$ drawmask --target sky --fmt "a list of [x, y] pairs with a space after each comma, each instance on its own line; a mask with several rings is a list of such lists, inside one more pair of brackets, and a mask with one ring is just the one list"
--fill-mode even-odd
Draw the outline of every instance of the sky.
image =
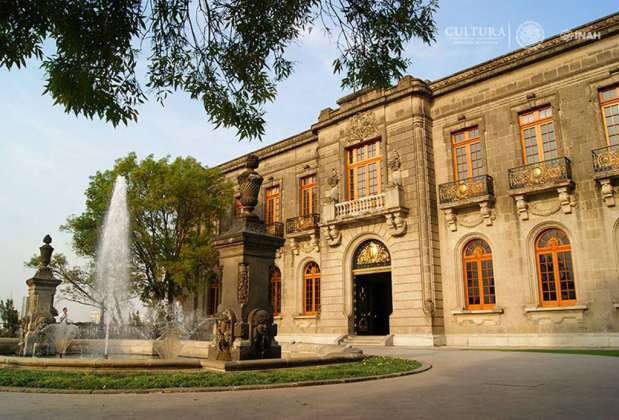
[[[114, 128], [111, 124], [65, 113], [61, 107], [54, 106], [49, 96], [42, 96], [44, 76], [37, 62], [31, 61], [26, 69], [8, 71], [0, 68], [0, 181], [0, 299], [13, 298], [19, 307], [26, 292], [25, 280], [34, 274], [32, 270], [24, 268], [24, 262], [37, 252], [44, 234], [52, 235], [54, 248], [78, 262], [71, 252], [71, 237], [58, 229], [69, 215], [82, 213], [84, 206], [84, 195], [89, 179], [96, 171], [110, 168], [115, 160], [134, 151], [142, 158], [150, 154], [160, 157], [192, 156], [209, 166], [214, 166], [307, 129], [315, 122], [321, 109], [336, 106], [336, 100], [349, 92], [341, 89], [339, 76], [333, 74], [331, 64], [338, 54], [333, 45], [318, 29], [306, 34], [289, 49], [289, 56], [296, 61], [295, 71], [289, 79], [279, 85], [277, 99], [266, 106], [266, 134], [261, 141], [239, 141], [232, 129], [214, 129], [199, 103], [180, 93], [169, 97], [164, 107], [153, 101], [141, 106], [138, 122]], [[519, 28], [541, 28], [548, 37], [618, 11], [616, 1], [532, 1], [442, 0], [436, 15], [438, 41], [429, 47], [413, 40], [405, 51], [412, 61], [407, 73], [422, 79], [435, 80], [519, 48], [518, 39]], [[57, 302], [56, 306], [67, 305], [75, 320], [87, 319], [89, 310], [72, 303]]]

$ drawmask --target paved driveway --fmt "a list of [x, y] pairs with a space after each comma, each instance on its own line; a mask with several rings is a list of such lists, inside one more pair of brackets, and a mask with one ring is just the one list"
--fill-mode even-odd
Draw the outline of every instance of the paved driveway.
[[62, 420], [103, 418], [108, 419], [142, 418], [151, 419], [242, 419], [246, 418], [291, 419], [358, 419], [363, 418], [389, 420], [398, 418], [413, 419], [435, 418], [439, 419], [538, 418], [542, 419], [599, 418], [619, 419], [619, 358], [588, 356], [444, 349], [373, 348], [365, 352], [415, 358], [433, 363], [433, 369], [422, 374], [385, 380], [339, 385], [270, 390], [183, 394], [69, 395], [0, 393], [0, 419], [55, 419]]

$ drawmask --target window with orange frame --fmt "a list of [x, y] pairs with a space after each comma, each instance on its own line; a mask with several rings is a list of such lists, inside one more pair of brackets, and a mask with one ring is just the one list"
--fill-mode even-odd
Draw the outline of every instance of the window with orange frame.
[[619, 85], [609, 88], [600, 91], [600, 103], [606, 139], [607, 145], [612, 146], [619, 144]]
[[346, 154], [347, 184], [347, 196], [348, 200], [355, 200], [381, 193], [381, 163], [382, 159], [379, 140], [375, 140], [347, 149]]
[[571, 246], [569, 239], [563, 230], [552, 228], [544, 231], [537, 237], [535, 248], [540, 296], [540, 301], [542, 306], [570, 306], [576, 304], [576, 293], [574, 276], [572, 263]]
[[320, 312], [320, 270], [318, 264], [314, 262], [310, 262], [305, 266], [304, 273], [304, 315], [314, 315]]
[[453, 133], [451, 137], [455, 179], [460, 180], [481, 175], [484, 171], [479, 130], [477, 126], [469, 128]]
[[523, 151], [524, 164], [530, 164], [558, 158], [558, 148], [553, 117], [553, 111], [551, 106], [547, 106], [520, 114], [519, 119], [520, 133]]

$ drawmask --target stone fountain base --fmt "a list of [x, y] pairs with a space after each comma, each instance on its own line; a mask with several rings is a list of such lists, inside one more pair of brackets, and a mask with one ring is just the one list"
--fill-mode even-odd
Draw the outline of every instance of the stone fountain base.
[[[84, 353], [85, 350], [102, 350], [104, 345], [103, 340], [77, 340], [73, 342], [69, 348], [67, 358], [0, 356], [0, 366], [30, 368], [37, 368], [95, 370], [152, 370], [205, 369], [222, 372], [249, 370], [262, 370], [344, 363], [360, 361], [364, 358], [362, 350], [332, 345], [325, 345], [298, 343], [282, 344], [282, 358], [251, 360], [229, 361], [208, 360], [209, 341], [182, 341], [183, 347], [179, 357], [170, 359], [161, 359], [156, 356], [153, 340], [110, 340], [110, 352], [112, 356], [109, 360], [96, 356], [90, 357], [70, 357]], [[126, 358], [114, 359], [115, 355], [128, 356], [132, 355], [147, 357], [138, 359]]]

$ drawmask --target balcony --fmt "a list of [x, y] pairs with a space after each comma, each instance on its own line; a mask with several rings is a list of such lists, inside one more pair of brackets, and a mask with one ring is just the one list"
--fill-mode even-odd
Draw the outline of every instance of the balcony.
[[270, 235], [283, 238], [284, 236], [284, 227], [283, 223], [277, 222], [272, 222], [274, 223], [267, 224], [265, 225], [265, 229], [266, 233], [270, 234]]
[[594, 178], [598, 181], [603, 201], [606, 206], [611, 207], [615, 205], [614, 195], [615, 195], [614, 187], [612, 181], [619, 178], [619, 145], [613, 145], [607, 147], [596, 149], [592, 151], [593, 161], [593, 166]]
[[453, 231], [457, 230], [456, 210], [461, 209], [479, 207], [479, 223], [476, 221], [472, 222], [476, 224], [483, 222], [488, 226], [492, 225], [494, 218], [495, 218], [491, 208], [494, 202], [494, 190], [492, 177], [487, 175], [481, 175], [439, 185], [439, 208], [443, 211], [448, 227]]
[[458, 207], [465, 206], [469, 203], [477, 203], [481, 201], [487, 200], [494, 195], [493, 180], [491, 176], [485, 175], [468, 178], [454, 182], [446, 183], [439, 185], [439, 202], [441, 206]]
[[[556, 191], [559, 198], [559, 207], [565, 213], [571, 213], [571, 210], [574, 205], [573, 198], [570, 194], [573, 187], [570, 160], [564, 157], [560, 157], [515, 168], [509, 169], [508, 174], [510, 192], [509, 193], [515, 199], [517, 210], [520, 215], [521, 220], [528, 220], [529, 206], [528, 201], [528, 197], [536, 194]], [[549, 213], [548, 208], [542, 212]]]
[[510, 189], [525, 192], [540, 192], [545, 190], [554, 189], [571, 183], [571, 168], [569, 159], [563, 157], [530, 164], [515, 168], [509, 169], [508, 174]]
[[592, 151], [593, 159], [593, 170], [596, 178], [605, 177], [610, 177], [619, 175], [619, 145], [612, 145], [612, 146], [596, 149]]
[[341, 238], [341, 228], [346, 225], [358, 223], [361, 220], [383, 220], [392, 236], [400, 236], [406, 233], [407, 226], [406, 217], [408, 213], [408, 209], [403, 206], [404, 198], [403, 188], [399, 186], [391, 186], [383, 193], [365, 197], [359, 199], [341, 202], [337, 202], [332, 200], [324, 204], [321, 216], [322, 220], [321, 226], [326, 227], [326, 231], [328, 242], [330, 246], [335, 246], [339, 245]]
[[314, 231], [318, 228], [320, 218], [320, 214], [308, 214], [310, 215], [305, 215], [287, 219], [286, 222], [286, 236], [295, 236]]
[[355, 200], [353, 200], [335, 204], [335, 214], [336, 218], [352, 217], [361, 215], [371, 213], [384, 208], [385, 204], [385, 194], [378, 194], [376, 195], [370, 196]]

